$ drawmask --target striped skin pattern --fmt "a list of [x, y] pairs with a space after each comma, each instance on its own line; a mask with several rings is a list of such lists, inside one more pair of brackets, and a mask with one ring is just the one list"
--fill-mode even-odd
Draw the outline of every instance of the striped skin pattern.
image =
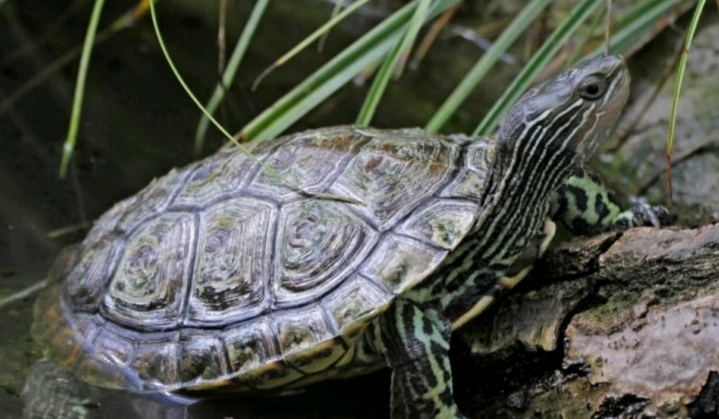
[[636, 204], [628, 210], [623, 210], [613, 193], [606, 188], [599, 177], [581, 168], [576, 168], [569, 179], [554, 195], [552, 199], [552, 219], [560, 220], [574, 233], [584, 235], [594, 235], [610, 229], [620, 231], [637, 226], [652, 225], [656, 227], [673, 222], [673, 216], [660, 206], [651, 206], [642, 203]]
[[380, 317], [379, 332], [381, 336], [381, 349], [386, 357], [388, 365], [392, 370], [391, 387], [391, 417], [453, 417], [458, 414], [456, 406], [453, 402], [451, 369], [448, 355], [449, 351], [450, 329], [447, 319], [436, 312], [427, 312], [411, 301], [399, 300], [389, 315]]
[[[531, 267], [522, 259], [528, 248], [538, 256], [544, 251], [553, 231], [546, 228], [545, 220], [554, 206], [558, 212], [561, 208], [564, 221], [577, 217], [588, 222], [595, 221], [582, 206], [553, 205], [553, 201], [567, 194], [575, 184], [555, 195], [613, 128], [627, 99], [629, 76], [623, 61], [616, 57], [605, 57], [586, 62], [529, 91], [505, 118], [498, 134], [497, 145], [480, 202], [483, 209], [471, 233], [444, 261], [430, 281], [425, 282], [402, 296], [379, 321], [381, 341], [379, 348], [392, 370], [392, 419], [456, 419], [464, 417], [458, 410], [452, 396], [451, 375], [448, 358], [448, 335], [455, 321], [468, 311], [476, 315], [525, 275]], [[602, 217], [601, 229], [614, 224], [614, 220]], [[508, 272], [515, 272], [517, 278], [506, 278]], [[603, 199], [608, 195], [594, 195]], [[522, 266], [514, 266], [519, 260]]]
[[495, 140], [433, 134], [417, 129], [382, 130], [360, 127], [331, 127], [294, 134], [257, 144], [252, 153], [297, 186], [326, 198], [302, 194], [264, 171], [257, 161], [231, 148], [159, 178], [135, 195], [117, 204], [98, 220], [83, 242], [60, 258], [48, 277], [48, 288], [36, 303], [32, 336], [43, 345], [45, 355], [90, 384], [139, 392], [197, 394], [245, 391], [282, 391], [322, 380], [364, 374], [389, 365], [392, 370], [392, 419], [457, 419], [463, 417], [454, 401], [449, 353], [450, 333], [473, 319], [525, 277], [555, 235], [553, 217], [584, 233], [663, 222], [667, 212], [640, 205], [623, 212], [603, 186], [580, 168], [585, 160], [611, 131], [628, 96], [628, 73], [621, 58], [605, 57], [586, 62], [527, 92], [507, 115]]

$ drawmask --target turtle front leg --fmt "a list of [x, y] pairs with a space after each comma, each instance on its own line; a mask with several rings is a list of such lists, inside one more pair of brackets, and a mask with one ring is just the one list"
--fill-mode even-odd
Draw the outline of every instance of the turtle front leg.
[[449, 321], [436, 310], [423, 308], [411, 301], [400, 297], [388, 312], [382, 315], [379, 320], [379, 349], [392, 371], [391, 384], [391, 419], [461, 419], [465, 418], [458, 410], [453, 397], [453, 388], [449, 352], [451, 327]]
[[584, 169], [577, 169], [568, 180], [552, 197], [552, 219], [561, 221], [576, 234], [587, 235], [593, 235], [607, 231], [622, 231], [639, 226], [653, 226], [658, 227], [672, 223], [675, 219], [664, 207], [641, 204], [636, 204], [627, 210], [623, 210], [613, 193], [607, 189], [598, 176]]

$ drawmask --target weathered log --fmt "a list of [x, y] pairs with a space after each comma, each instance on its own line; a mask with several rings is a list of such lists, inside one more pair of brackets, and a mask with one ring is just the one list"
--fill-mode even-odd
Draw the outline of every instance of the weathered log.
[[[589, 239], [575, 239], [552, 248], [520, 289], [497, 307], [495, 314], [462, 333], [460, 337], [471, 353], [473, 377], [463, 377], [461, 384], [470, 395], [484, 394], [483, 401], [474, 402], [476, 417], [607, 418], [695, 418], [717, 413], [719, 396], [719, 223], [695, 229], [663, 229], [639, 228], [620, 234], [615, 233]], [[488, 378], [477, 380], [477, 374]]]

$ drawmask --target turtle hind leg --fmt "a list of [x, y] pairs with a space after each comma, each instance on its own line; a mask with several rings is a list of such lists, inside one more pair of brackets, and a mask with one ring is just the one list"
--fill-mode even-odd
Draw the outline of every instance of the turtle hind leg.
[[587, 235], [593, 235], [607, 231], [622, 231], [639, 226], [653, 226], [658, 227], [673, 223], [675, 218], [668, 210], [660, 206], [652, 206], [644, 204], [636, 204], [627, 210], [623, 209], [612, 192], [611, 193], [597, 176], [583, 169], [576, 169], [572, 175], [567, 181], [552, 197], [552, 219], [561, 221], [576, 234]]
[[423, 309], [413, 302], [399, 298], [390, 310], [378, 319], [380, 349], [392, 371], [390, 412], [392, 419], [465, 419], [454, 403], [451, 367], [449, 357], [449, 347], [451, 328], [449, 321], [434, 309]]

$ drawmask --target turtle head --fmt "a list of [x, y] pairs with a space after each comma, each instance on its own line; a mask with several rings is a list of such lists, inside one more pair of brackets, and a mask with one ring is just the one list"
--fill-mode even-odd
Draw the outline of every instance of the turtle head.
[[495, 174], [515, 184], [521, 181], [529, 190], [548, 192], [562, 184], [572, 169], [581, 164], [609, 135], [614, 128], [628, 97], [630, 77], [623, 58], [616, 56], [606, 56], [588, 60], [529, 90], [508, 113], [501, 123], [494, 162]]

